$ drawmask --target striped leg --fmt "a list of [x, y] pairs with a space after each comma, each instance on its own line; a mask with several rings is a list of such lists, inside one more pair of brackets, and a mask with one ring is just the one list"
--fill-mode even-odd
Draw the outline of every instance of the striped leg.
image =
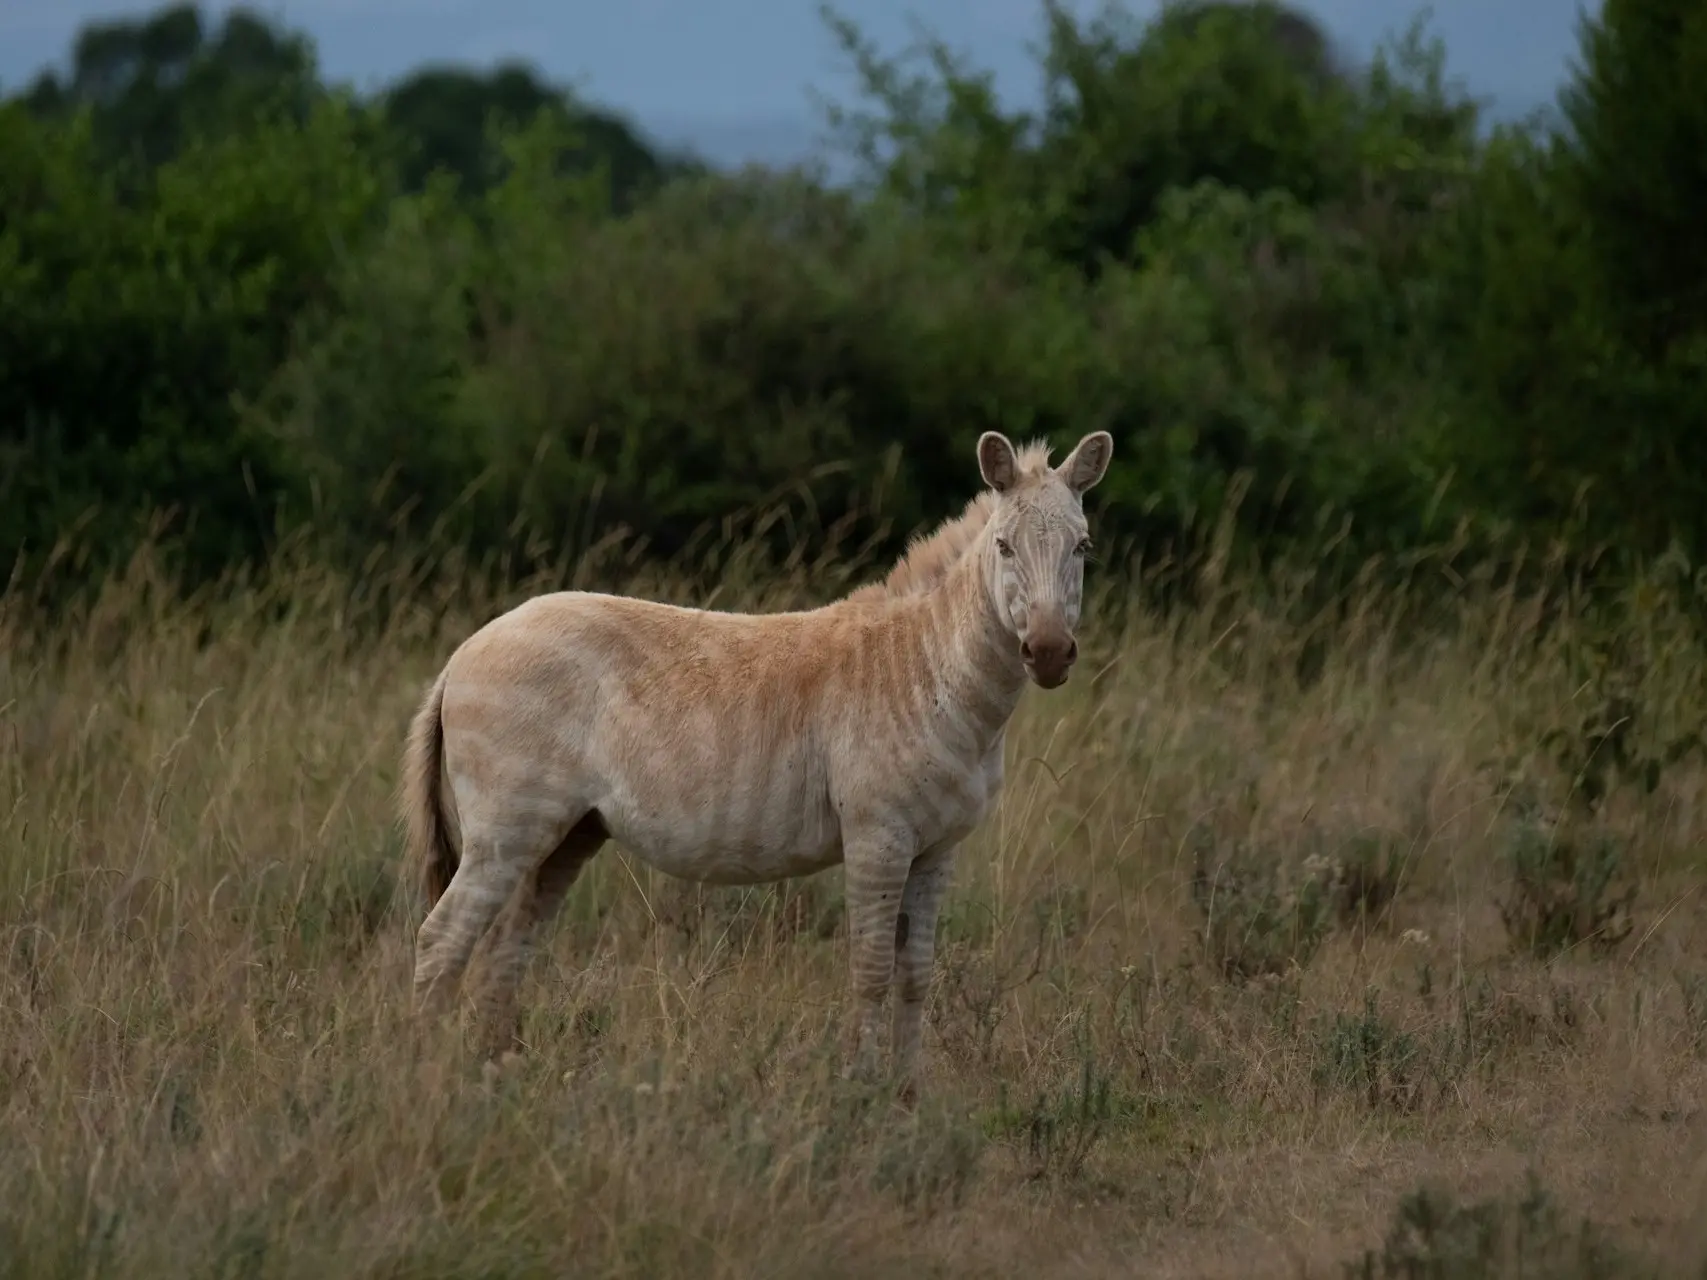
[[915, 1071], [920, 1047], [924, 1007], [932, 981], [938, 914], [952, 876], [955, 848], [951, 846], [927, 852], [914, 862], [906, 881], [896, 928], [896, 987], [891, 1034], [894, 1069], [903, 1099], [910, 1102], [916, 1097]]
[[863, 832], [845, 841], [844, 867], [850, 944], [849, 950], [850, 988], [852, 999], [852, 1052], [843, 1074], [863, 1081], [875, 1078], [883, 1007], [895, 970], [897, 923], [913, 853], [894, 832]]
[[538, 929], [555, 915], [578, 876], [607, 839], [601, 824], [596, 819], [580, 823], [531, 876], [526, 877], [487, 935], [489, 946], [479, 993], [485, 1055], [491, 1057], [523, 1048], [516, 998]]
[[424, 920], [417, 934], [414, 986], [415, 1008], [424, 1015], [441, 1008], [465, 971], [478, 943], [536, 866], [539, 855], [522, 843], [493, 839], [488, 833], [465, 833], [462, 858], [448, 888]]

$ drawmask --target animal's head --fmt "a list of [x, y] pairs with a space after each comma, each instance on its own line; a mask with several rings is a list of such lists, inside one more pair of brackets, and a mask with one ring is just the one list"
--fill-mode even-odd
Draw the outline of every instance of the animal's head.
[[1035, 446], [1020, 454], [1003, 434], [986, 431], [977, 442], [981, 475], [998, 497], [989, 521], [991, 592], [999, 612], [1019, 643], [1019, 655], [1028, 676], [1041, 688], [1053, 689], [1064, 683], [1077, 656], [1075, 633], [1081, 610], [1084, 564], [1090, 545], [1082, 497], [1104, 477], [1112, 454], [1113, 439], [1105, 430], [1087, 434], [1058, 466], [1049, 466], [1046, 451]]

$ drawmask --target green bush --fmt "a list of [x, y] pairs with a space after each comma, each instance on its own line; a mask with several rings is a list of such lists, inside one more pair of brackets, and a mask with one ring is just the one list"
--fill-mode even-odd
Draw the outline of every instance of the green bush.
[[0, 305], [0, 444], [5, 453], [0, 510], [0, 552], [8, 561], [47, 550], [62, 531], [82, 524], [88, 544], [121, 555], [140, 522], [159, 512], [175, 513], [188, 569], [202, 575], [259, 550], [274, 530], [273, 505], [292, 486], [291, 468], [247, 424], [240, 405], [263, 388], [287, 350], [295, 315], [323, 294], [337, 264], [383, 210], [387, 189], [372, 167], [357, 115], [329, 103], [300, 125], [283, 121], [225, 141], [194, 144], [153, 172], [143, 189], [122, 200], [97, 158], [87, 124], [62, 129], [36, 122], [14, 104], [0, 112]]
[[1691, 563], [1707, 552], [1698, 449], [1706, 329], [1690, 263], [1702, 117], [1680, 94], [1702, 25], [1668, 0], [1622, 0], [1584, 28], [1585, 63], [1565, 101], [1569, 128], [1481, 130], [1476, 105], [1445, 82], [1442, 51], [1415, 29], [1366, 68], [1343, 65], [1315, 24], [1285, 7], [1200, 2], [1140, 23], [1114, 10], [1085, 23], [1046, 2], [1043, 110], [1009, 112], [983, 77], [931, 43], [920, 75], [836, 26], [863, 79], [867, 107], [838, 111], [866, 167], [846, 190], [798, 173], [720, 174], [648, 151], [615, 117], [577, 103], [516, 67], [486, 77], [423, 73], [367, 100], [320, 82], [306, 41], [239, 13], [208, 37], [193, 7], [86, 31], [65, 84], [48, 78], [0, 108], [0, 557], [36, 570], [73, 533], [72, 580], [122, 559], [163, 512], [188, 581], [253, 562], [306, 530], [321, 553], [360, 566], [383, 544], [429, 542], [520, 565], [557, 561], [621, 531], [658, 553], [770, 510], [778, 546], [871, 545], [882, 554], [965, 498], [973, 439], [988, 427], [1062, 442], [1100, 426], [1119, 437], [1113, 472], [1092, 500], [1105, 557], [1215, 554], [1314, 561], [1326, 586], [1378, 555], [1399, 564], [1428, 548], [1556, 540], [1583, 565], [1609, 545], [1631, 563], [1670, 549]]

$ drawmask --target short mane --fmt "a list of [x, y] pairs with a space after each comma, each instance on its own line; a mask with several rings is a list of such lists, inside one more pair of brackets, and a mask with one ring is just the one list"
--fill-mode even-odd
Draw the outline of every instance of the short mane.
[[[987, 488], [970, 499], [960, 515], [946, 520], [928, 535], [914, 535], [905, 552], [884, 578], [855, 589], [845, 599], [866, 602], [925, 592], [937, 585], [966, 553], [991, 518], [997, 495]], [[1017, 485], [1040, 477], [1049, 467], [1049, 446], [1043, 442], [1033, 442], [1016, 450]]]

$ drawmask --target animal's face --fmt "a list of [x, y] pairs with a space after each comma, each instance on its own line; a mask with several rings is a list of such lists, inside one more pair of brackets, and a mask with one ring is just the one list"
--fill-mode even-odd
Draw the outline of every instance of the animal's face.
[[1085, 436], [1059, 467], [1038, 466], [1033, 471], [1022, 468], [1011, 442], [997, 432], [987, 432], [979, 439], [978, 454], [982, 477], [999, 494], [989, 531], [993, 546], [992, 592], [999, 611], [1017, 639], [1026, 674], [1041, 688], [1054, 689], [1065, 682], [1078, 653], [1074, 632], [1080, 619], [1085, 557], [1091, 547], [1082, 506], [1083, 494], [1103, 478], [1112, 453], [1112, 436], [1100, 431]]

